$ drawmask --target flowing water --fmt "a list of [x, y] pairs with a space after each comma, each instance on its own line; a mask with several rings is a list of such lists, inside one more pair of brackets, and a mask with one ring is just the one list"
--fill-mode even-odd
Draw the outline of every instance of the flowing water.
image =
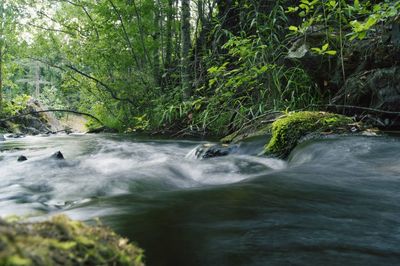
[[[121, 234], [137, 242], [146, 252], [147, 265], [400, 265], [400, 139], [396, 137], [334, 137], [306, 142], [298, 146], [287, 161], [257, 156], [262, 149], [263, 140], [242, 144], [237, 153], [229, 156], [198, 161], [187, 155], [202, 141], [153, 140], [114, 135], [84, 135], [76, 136], [30, 137], [0, 142], [0, 215], [27, 215], [33, 219], [42, 219], [55, 214], [64, 213], [75, 219], [90, 221], [96, 217]], [[54, 161], [48, 157], [59, 149], [65, 155], [66, 161]], [[27, 155], [28, 161], [16, 162], [19, 155]]]

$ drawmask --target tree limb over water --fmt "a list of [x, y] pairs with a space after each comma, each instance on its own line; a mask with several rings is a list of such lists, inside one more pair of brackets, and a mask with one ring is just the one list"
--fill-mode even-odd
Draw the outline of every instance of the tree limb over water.
[[96, 117], [91, 114], [86, 113], [77, 111], [61, 109], [50, 109], [46, 110], [41, 110], [28, 112], [17, 115], [2, 119], [0, 119], [0, 122], [4, 122], [17, 118], [33, 114], [45, 113], [50, 112], [58, 112], [71, 113], [86, 116], [91, 118], [95, 120], [101, 124], [102, 125], [104, 125], [104, 123]]

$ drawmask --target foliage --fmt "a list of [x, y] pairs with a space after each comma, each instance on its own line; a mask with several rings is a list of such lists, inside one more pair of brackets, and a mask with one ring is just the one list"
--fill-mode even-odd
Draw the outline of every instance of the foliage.
[[57, 88], [53, 86], [46, 86], [42, 88], [42, 91], [38, 99], [43, 105], [50, 109], [65, 109], [65, 105], [66, 105], [63, 98], [64, 98], [60, 90], [57, 90]]
[[3, 112], [3, 116], [13, 116], [17, 114], [26, 109], [28, 101], [32, 98], [29, 95], [24, 94], [17, 96], [9, 101], [5, 101], [4, 103]]
[[352, 118], [341, 115], [323, 112], [315, 112], [305, 111], [303, 112], [298, 112], [290, 113], [276, 120], [272, 125], [272, 137], [265, 149], [265, 153], [273, 154], [279, 157], [286, 157], [297, 144], [300, 138], [310, 133], [320, 133], [326, 131], [330, 133], [342, 131], [345, 131], [349, 124], [353, 122]]
[[350, 40], [366, 38], [368, 32], [373, 32], [374, 26], [378, 25], [378, 23], [389, 22], [394, 19], [399, 15], [400, 5], [400, 1], [384, 0], [374, 4], [368, 1], [319, 0], [301, 0], [299, 4], [288, 8], [286, 13], [296, 13], [302, 20], [301, 24], [297, 26], [293, 25], [289, 26], [289, 30], [291, 30], [293, 34], [302, 35], [306, 38], [308, 33], [323, 31], [326, 33], [326, 43], [320, 48], [313, 48], [312, 50], [319, 54], [335, 55], [334, 50], [327, 50], [329, 45], [337, 46], [334, 35], [340, 33], [350, 31], [347, 35]]
[[[37, 95], [48, 107], [59, 107], [91, 113], [100, 118], [106, 126], [122, 132], [131, 132], [139, 130], [187, 132], [194, 131], [199, 134], [221, 135], [233, 132], [249, 121], [272, 110], [298, 110], [323, 102], [328, 92], [316, 87], [315, 83], [300, 66], [284, 64], [288, 48], [285, 44], [300, 36], [306, 38], [313, 32], [325, 31], [325, 40], [312, 48], [313, 53], [326, 56], [342, 56], [346, 33], [349, 38], [364, 38], [380, 23], [394, 20], [398, 14], [399, 1], [354, 1], [302, 0], [298, 2], [286, 0], [272, 1], [253, 1], [243, 0], [221, 1], [212, 0], [190, 1], [189, 13], [178, 2], [170, 0], [140, 1], [109, 0], [105, 1], [17, 0], [12, 2], [13, 15], [8, 18], [16, 28], [7, 32], [13, 48], [9, 50], [5, 69], [6, 77], [3, 87], [7, 101], [20, 94]], [[182, 25], [183, 13], [186, 18], [190, 14], [190, 27]], [[293, 14], [300, 18], [301, 23], [294, 23]]]
[[[217, 56], [213, 54], [204, 55], [203, 60], [208, 67], [204, 82], [194, 93], [190, 101], [168, 105], [162, 116], [161, 124], [169, 124], [177, 120], [182, 120], [193, 130], [201, 132], [210, 132], [215, 135], [227, 134], [252, 119], [269, 110], [290, 109], [296, 109], [303, 108], [311, 104], [318, 102], [321, 95], [315, 88], [311, 80], [304, 71], [296, 67], [285, 67], [278, 62], [286, 55], [286, 48], [282, 45], [285, 37], [285, 27], [287, 19], [280, 1], [278, 1], [268, 13], [258, 14], [256, 18], [250, 16], [259, 7], [254, 4], [248, 4], [242, 8], [237, 7], [244, 13], [243, 28], [249, 28], [236, 33], [222, 30], [222, 23], [217, 23], [214, 27], [213, 39], [220, 40], [226, 36], [230, 36], [222, 46], [222, 53]], [[248, 34], [255, 31], [257, 34]]]

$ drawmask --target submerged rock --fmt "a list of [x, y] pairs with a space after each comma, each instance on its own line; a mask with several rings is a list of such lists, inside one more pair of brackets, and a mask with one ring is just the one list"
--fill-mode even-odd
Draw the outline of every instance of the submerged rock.
[[5, 136], [8, 138], [16, 138], [14, 139], [20, 138], [24, 138], [25, 136], [25, 135], [21, 133], [17, 133], [15, 134], [9, 134]]
[[321, 112], [302, 111], [304, 112], [294, 112], [281, 117], [272, 124], [272, 137], [265, 149], [265, 153], [274, 155], [283, 158], [289, 155], [289, 154], [298, 143], [300, 139], [308, 134], [319, 134], [348, 133], [352, 133], [357, 126], [354, 122], [352, 118], [337, 114]]
[[65, 160], [65, 159], [62, 153], [60, 152], [62, 151], [59, 151], [57, 152], [50, 156], [52, 157], [49, 158], [56, 160]]
[[27, 161], [28, 159], [26, 156], [22, 155], [18, 157], [17, 161], [20, 162]]
[[102, 226], [88, 226], [80, 222], [71, 220], [65, 216], [55, 216], [49, 221], [34, 223], [6, 222], [0, 219], [0, 265], [36, 265], [40, 266], [51, 265], [132, 265], [136, 266], [143, 265], [143, 251], [109, 229]]
[[204, 159], [216, 157], [226, 156], [233, 153], [238, 150], [238, 145], [214, 144], [204, 144], [197, 147], [196, 148], [194, 153], [194, 157], [198, 159]]

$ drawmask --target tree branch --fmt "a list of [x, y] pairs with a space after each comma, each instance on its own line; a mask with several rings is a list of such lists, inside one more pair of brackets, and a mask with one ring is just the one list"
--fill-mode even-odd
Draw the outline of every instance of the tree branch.
[[104, 123], [96, 117], [91, 114], [77, 111], [61, 109], [47, 109], [49, 110], [45, 110], [33, 111], [24, 113], [6, 118], [0, 120], [0, 122], [4, 122], [6, 121], [13, 120], [13, 119], [25, 116], [32, 114], [36, 114], [50, 112], [63, 112], [76, 114], [86, 116], [91, 118], [95, 120], [101, 124], [102, 125], [104, 125]]
[[95, 82], [100, 85], [107, 90], [107, 91], [111, 96], [113, 98], [116, 100], [130, 102], [128, 103], [134, 104], [134, 102], [130, 99], [126, 98], [122, 98], [118, 97], [114, 90], [111, 87], [100, 80], [82, 71], [71, 65], [64, 65], [71, 70]]
[[[118, 96], [114, 89], [102, 81], [94, 77], [89, 74], [84, 72], [69, 64], [65, 64], [65, 67], [86, 78], [95, 82], [105, 89], [111, 96], [115, 100], [128, 102], [133, 105], [135, 104], [131, 99], [127, 98], [122, 98]], [[32, 57], [28, 57], [29, 59], [41, 62], [55, 68], [59, 69], [63, 71], [67, 70], [61, 66], [56, 65], [52, 63], [42, 59]]]
[[124, 35], [124, 37], [129, 47], [130, 52], [134, 61], [139, 69], [143, 69], [142, 68], [137, 57], [133, 48], [132, 42], [130, 41], [125, 25], [122, 17], [120, 13], [117, 8], [112, 1], [113, 0], [109, 0], [109, 2], [114, 10], [118, 17], [119, 22], [120, 20], [121, 25]]

